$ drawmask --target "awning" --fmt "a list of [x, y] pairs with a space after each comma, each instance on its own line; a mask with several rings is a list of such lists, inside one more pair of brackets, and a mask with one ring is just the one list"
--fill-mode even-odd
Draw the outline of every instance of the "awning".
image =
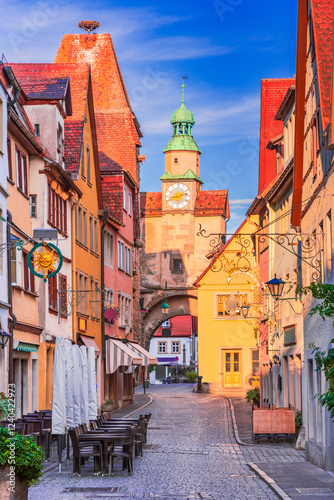
[[20, 351], [29, 352], [38, 352], [38, 346], [34, 344], [30, 344], [21, 342], [20, 341], [16, 349], [16, 350]]
[[157, 358], [155, 357], [140, 345], [139, 344], [130, 342], [130, 343], [126, 345], [129, 345], [136, 350], [141, 354], [143, 358], [143, 362], [142, 364], [143, 366], [156, 365], [158, 362]]
[[84, 335], [80, 335], [80, 338], [86, 347], [94, 347], [95, 351], [95, 354], [100, 354], [100, 350], [95, 342], [96, 341], [92, 338]]
[[128, 367], [132, 365], [142, 365], [142, 358], [120, 341], [113, 339], [109, 338], [106, 342], [106, 373], [109, 374], [114, 373], [118, 367], [123, 366]]

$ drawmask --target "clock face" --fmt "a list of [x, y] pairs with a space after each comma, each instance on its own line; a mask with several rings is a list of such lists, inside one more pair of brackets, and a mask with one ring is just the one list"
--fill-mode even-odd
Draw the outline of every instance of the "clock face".
[[166, 194], [166, 198], [167, 204], [171, 207], [176, 209], [185, 207], [188, 203], [190, 199], [190, 192], [187, 186], [181, 183], [177, 183], [172, 185], [167, 189]]

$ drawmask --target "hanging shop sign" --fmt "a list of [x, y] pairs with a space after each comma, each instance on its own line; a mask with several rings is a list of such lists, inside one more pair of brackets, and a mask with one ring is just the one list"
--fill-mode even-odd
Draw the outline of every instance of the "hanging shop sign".
[[62, 266], [63, 262], [63, 257], [59, 248], [54, 245], [50, 243], [43, 242], [35, 245], [30, 251], [28, 255], [28, 266], [31, 272], [36, 276], [43, 279], [44, 283], [48, 281], [46, 280], [58, 274]]

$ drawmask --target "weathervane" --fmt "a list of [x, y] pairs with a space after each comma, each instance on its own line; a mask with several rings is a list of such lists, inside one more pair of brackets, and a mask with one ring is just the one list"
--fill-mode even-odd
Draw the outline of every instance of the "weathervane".
[[90, 32], [96, 29], [100, 26], [100, 23], [96, 21], [89, 20], [85, 20], [78, 23], [78, 27], [84, 30], [86, 30], [90, 35]]

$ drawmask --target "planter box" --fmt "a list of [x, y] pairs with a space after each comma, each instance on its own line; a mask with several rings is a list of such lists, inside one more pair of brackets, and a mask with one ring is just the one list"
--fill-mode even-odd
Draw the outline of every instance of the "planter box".
[[101, 405], [100, 410], [101, 408], [101, 412], [109, 412], [114, 410], [116, 406], [114, 405]]
[[[28, 500], [28, 481], [22, 481], [16, 473], [15, 477], [15, 485], [14, 482], [14, 476], [10, 476], [10, 467], [0, 468], [0, 500]], [[15, 491], [9, 491], [11, 487]]]

